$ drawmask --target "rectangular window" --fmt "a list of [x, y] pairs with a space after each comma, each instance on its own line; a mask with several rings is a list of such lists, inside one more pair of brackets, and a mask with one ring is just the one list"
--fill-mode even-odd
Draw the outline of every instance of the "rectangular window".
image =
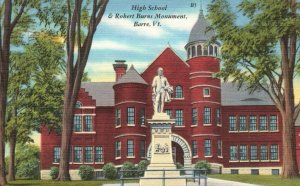
[[74, 148], [74, 157], [73, 155], [74, 159], [74, 162], [78, 162], [76, 163], [81, 162], [82, 162], [82, 147], [76, 146]]
[[170, 117], [171, 120], [172, 118], [172, 110], [168, 109], [165, 110], [165, 111]]
[[121, 124], [121, 110], [120, 109], [116, 109], [115, 112], [115, 124], [116, 126], [120, 126]]
[[263, 131], [266, 130], [267, 130], [267, 117], [265, 116], [260, 116], [259, 119], [259, 130]]
[[86, 148], [85, 146], [84, 153], [84, 162], [90, 163], [93, 162], [93, 147], [89, 146], [87, 146]]
[[204, 152], [205, 156], [211, 156], [212, 155], [211, 150], [211, 140], [210, 139], [206, 139], [205, 141], [204, 139]]
[[74, 132], [81, 132], [82, 130], [82, 117], [78, 115], [75, 115], [74, 118], [74, 124], [73, 128]]
[[84, 130], [85, 132], [89, 132], [93, 131], [92, 122], [93, 124], [93, 117], [90, 115], [86, 115], [88, 116], [84, 116], [85, 120]]
[[222, 140], [218, 139], [217, 144], [217, 154], [218, 156], [222, 156]]
[[211, 124], [211, 108], [207, 107], [204, 107], [204, 124]]
[[257, 124], [255, 123], [257, 123], [256, 119], [257, 121], [256, 116], [251, 115], [249, 118], [249, 127], [250, 131], [256, 131], [257, 129]]
[[230, 148], [230, 160], [233, 161], [238, 160], [237, 146], [235, 145], [231, 145]]
[[231, 174], [239, 174], [239, 170], [237, 169], [231, 169]]
[[53, 162], [55, 163], [59, 163], [60, 161], [60, 156], [61, 150], [60, 152], [60, 147], [54, 147], [53, 156]]
[[277, 117], [276, 115], [271, 115], [269, 119], [269, 123], [270, 131], [274, 131], [278, 130]]
[[197, 156], [197, 141], [196, 140], [192, 140], [192, 156]]
[[272, 169], [272, 175], [279, 175], [279, 169]]
[[250, 159], [253, 160], [257, 160], [258, 159], [257, 154], [257, 145], [251, 145], [250, 148]]
[[197, 108], [192, 108], [192, 125], [197, 125], [197, 114], [198, 116]]
[[259, 169], [251, 169], [251, 175], [259, 175]]
[[119, 141], [118, 140], [115, 144], [115, 156], [116, 158], [121, 157], [121, 142]]
[[239, 156], [240, 160], [247, 160], [247, 146], [245, 145], [240, 145], [239, 148]]
[[204, 97], [210, 97], [210, 89], [209, 88], [205, 88], [204, 87], [203, 92]]
[[183, 110], [177, 110], [175, 111], [176, 117], [175, 127], [176, 126], [183, 126]]
[[278, 145], [274, 144], [273, 143], [270, 147], [270, 159], [273, 160], [278, 160]]
[[260, 159], [263, 160], [268, 160], [268, 146], [265, 144], [264, 144], [260, 146]]
[[145, 148], [145, 141], [143, 140], [141, 141], [140, 142], [140, 157], [146, 157]]
[[246, 116], [242, 116], [244, 115], [240, 116], [239, 117], [239, 130], [242, 131], [246, 131], [247, 130], [246, 121]]
[[141, 108], [140, 113], [140, 125], [145, 125], [145, 108]]
[[229, 131], [236, 131], [237, 130], [236, 123], [236, 116], [229, 116]]
[[218, 125], [221, 124], [221, 112], [220, 108], [217, 108], [216, 113], [217, 117], [216, 115], [217, 123]]
[[135, 124], [135, 108], [131, 107], [128, 107], [127, 110], [127, 124]]
[[134, 156], [134, 141], [132, 140], [127, 140], [127, 156], [132, 157]]
[[103, 148], [101, 146], [97, 146], [96, 148], [95, 146], [95, 162], [103, 162]]

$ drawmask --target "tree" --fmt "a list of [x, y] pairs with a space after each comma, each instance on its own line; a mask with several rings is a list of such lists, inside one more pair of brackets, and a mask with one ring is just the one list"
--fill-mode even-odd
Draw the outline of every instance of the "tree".
[[63, 98], [63, 81], [58, 77], [63, 75], [63, 67], [65, 66], [64, 57], [64, 51], [63, 44], [55, 41], [54, 39], [56, 36], [50, 33], [40, 32], [35, 32], [30, 37], [30, 43], [26, 44], [23, 52], [14, 52], [11, 56], [11, 60], [9, 74], [8, 94], [6, 134], [10, 147], [9, 173], [8, 178], [11, 181], [15, 179], [15, 173], [14, 169], [15, 165], [15, 147], [17, 143], [24, 144], [29, 141], [31, 141], [30, 135], [33, 130], [38, 130], [41, 124], [46, 124], [49, 129], [58, 128], [61, 123], [61, 113]]
[[295, 129], [295, 121], [299, 114], [300, 108], [300, 101], [295, 105], [294, 94], [294, 78], [299, 75], [299, 59], [296, 58], [299, 47], [299, 35], [300, 31], [299, 6], [295, 0], [276, 0], [272, 1], [266, 0], [242, 0], [238, 7], [240, 12], [248, 19], [244, 25], [237, 25], [236, 22], [237, 15], [231, 10], [230, 5], [226, 0], [215, 0], [209, 6], [209, 13], [208, 17], [212, 23], [212, 28], [216, 30], [217, 36], [222, 42], [222, 58], [224, 62], [224, 66], [219, 74], [226, 81], [230, 78], [240, 86], [246, 85], [251, 92], [260, 89], [266, 92], [270, 97], [280, 112], [282, 117], [282, 143], [283, 147], [282, 160], [282, 178], [292, 178], [298, 176], [298, 170], [296, 158]]
[[[109, 0], [97, 0], [89, 1], [84, 1], [80, 0], [74, 1], [67, 0], [65, 1], [45, 1], [49, 3], [46, 4], [42, 12], [38, 15], [41, 20], [45, 20], [46, 25], [50, 25], [54, 23], [60, 27], [60, 32], [65, 39], [67, 56], [66, 73], [66, 84], [64, 94], [63, 114], [62, 118], [61, 147], [61, 153], [58, 180], [65, 181], [70, 180], [69, 167], [69, 157], [70, 147], [73, 125], [73, 114], [85, 67], [87, 62], [92, 43], [93, 38], [97, 28], [102, 18]], [[57, 5], [63, 6], [61, 9], [57, 10]]]
[[25, 10], [29, 3], [27, 0], [23, 0], [17, 1], [12, 2], [11, 0], [6, 0], [1, 3], [0, 7], [1, 11], [0, 16], [0, 20], [2, 23], [0, 26], [0, 85], [0, 185], [4, 185], [7, 181], [5, 175], [5, 164], [4, 160], [5, 152], [4, 138], [4, 134], [6, 119], [6, 107], [7, 97], [8, 79], [9, 63], [10, 53], [10, 49], [12, 34], [19, 22]]

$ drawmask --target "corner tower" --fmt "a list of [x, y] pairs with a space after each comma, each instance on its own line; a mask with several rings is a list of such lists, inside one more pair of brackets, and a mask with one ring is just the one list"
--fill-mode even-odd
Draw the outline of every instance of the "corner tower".
[[205, 150], [196, 150], [193, 155], [193, 163], [201, 159], [205, 159], [212, 163], [217, 163], [221, 161], [218, 157], [223, 156], [216, 147], [222, 146], [221, 135], [221, 94], [220, 79], [215, 77], [215, 73], [219, 72], [220, 68], [220, 59], [218, 58], [220, 45], [218, 42], [212, 43], [211, 41], [215, 35], [215, 33], [212, 29], [208, 31], [209, 23], [205, 18], [201, 7], [198, 18], [190, 33], [189, 40], [185, 47], [187, 54], [187, 62], [190, 66], [190, 71], [189, 75], [192, 111], [192, 139], [191, 143], [193, 148], [197, 149], [197, 147], [205, 147]]

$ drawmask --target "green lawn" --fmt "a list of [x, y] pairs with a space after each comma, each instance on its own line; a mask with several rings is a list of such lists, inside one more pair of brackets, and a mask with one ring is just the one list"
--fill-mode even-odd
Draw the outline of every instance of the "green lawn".
[[266, 186], [300, 186], [300, 178], [294, 179], [283, 179], [279, 176], [273, 176], [255, 175], [238, 175], [224, 174], [218, 175], [209, 175], [209, 177], [214, 178], [226, 180], [237, 181], [241, 182], [248, 183], [256, 184]]
[[[106, 180], [88, 181], [79, 181], [61, 182], [49, 180], [15, 180], [17, 181], [9, 182], [8, 186], [36, 186], [40, 185], [49, 186], [81, 186], [85, 185], [92, 186], [100, 186], [106, 183], [120, 183], [120, 181], [118, 180], [110, 181], [112, 180]], [[130, 181], [133, 182], [135, 181]], [[135, 182], [137, 182], [136, 180]]]

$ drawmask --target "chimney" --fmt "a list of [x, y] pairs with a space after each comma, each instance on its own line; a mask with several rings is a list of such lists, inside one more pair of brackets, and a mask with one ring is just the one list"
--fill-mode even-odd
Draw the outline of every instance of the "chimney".
[[126, 60], [115, 60], [115, 64], [114, 62], [113, 66], [116, 73], [116, 83], [126, 72], [127, 68], [127, 64], [125, 64]]

